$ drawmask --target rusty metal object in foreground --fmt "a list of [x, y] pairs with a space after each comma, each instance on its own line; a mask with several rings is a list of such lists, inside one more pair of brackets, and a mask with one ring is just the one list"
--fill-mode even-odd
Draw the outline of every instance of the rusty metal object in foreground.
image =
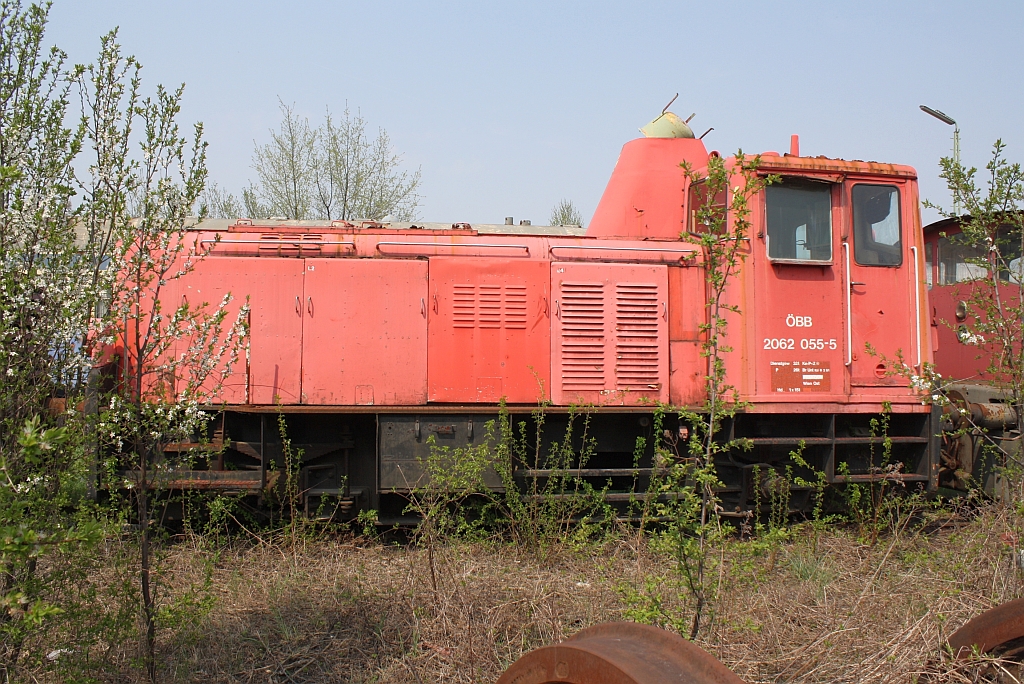
[[949, 638], [948, 643], [955, 658], [968, 658], [975, 650], [980, 653], [1020, 659], [1024, 646], [1021, 642], [1024, 641], [1024, 598], [1004, 603], [983, 613], [967, 622]]
[[719, 661], [695, 645], [677, 635], [653, 626], [625, 622], [604, 623], [587, 629], [560, 643], [531, 651], [514, 663], [498, 680], [498, 684], [549, 684], [557, 682], [571, 684], [655, 684], [665, 683], [694, 684], [744, 684], [741, 680]]

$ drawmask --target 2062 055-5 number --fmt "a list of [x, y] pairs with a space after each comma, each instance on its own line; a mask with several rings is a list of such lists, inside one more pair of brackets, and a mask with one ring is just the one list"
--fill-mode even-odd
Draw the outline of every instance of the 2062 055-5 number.
[[805, 350], [821, 350], [828, 349], [833, 350], [837, 349], [837, 340], [834, 338], [830, 339], [818, 338], [803, 338], [798, 341], [793, 338], [764, 338], [764, 345], [763, 349], [769, 350], [791, 350], [796, 349], [798, 344], [800, 349]]

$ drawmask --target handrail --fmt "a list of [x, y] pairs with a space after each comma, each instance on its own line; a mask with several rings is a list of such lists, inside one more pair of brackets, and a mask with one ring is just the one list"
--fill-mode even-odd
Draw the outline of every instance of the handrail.
[[845, 283], [846, 313], [847, 317], [846, 326], [846, 343], [847, 355], [845, 365], [849, 367], [852, 363], [852, 315], [851, 294], [852, 288], [850, 266], [850, 252], [848, 242], [843, 241], [842, 244], [845, 257]]
[[274, 239], [272, 240], [225, 240], [205, 239], [200, 241], [200, 245], [209, 243], [218, 244], [249, 244], [272, 245], [288, 245], [301, 247], [303, 245], [343, 245], [355, 248], [355, 243], [346, 241], [326, 241]]
[[913, 244], [910, 248], [913, 254], [914, 266], [914, 275], [915, 303], [916, 313], [915, 320], [917, 360], [916, 367], [920, 370], [922, 362], [921, 333], [921, 312], [920, 289], [921, 289], [917, 246]]
[[656, 248], [632, 247], [622, 247], [591, 245], [550, 245], [549, 252], [553, 254], [555, 250], [564, 249], [594, 250], [615, 251], [661, 252], [690, 254], [696, 251], [692, 249]]
[[504, 249], [520, 249], [525, 251], [528, 256], [530, 253], [529, 245], [517, 244], [472, 243], [462, 243], [458, 242], [446, 243], [422, 242], [398, 241], [380, 241], [376, 243], [378, 251], [383, 253], [382, 246], [430, 247], [439, 248], [454, 248], [458, 247]]

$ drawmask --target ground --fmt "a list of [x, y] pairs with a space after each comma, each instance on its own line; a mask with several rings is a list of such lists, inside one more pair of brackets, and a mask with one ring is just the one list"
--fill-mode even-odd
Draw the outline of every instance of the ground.
[[[265, 540], [250, 534], [214, 543], [208, 538], [179, 538], [165, 549], [160, 580], [167, 587], [199, 586], [209, 577], [202, 599], [159, 635], [162, 682], [411, 682], [492, 682], [523, 653], [597, 623], [646, 615], [649, 620], [689, 625], [690, 601], [674, 589], [673, 561], [632, 530], [622, 529], [597, 541], [526, 550], [495, 542], [437, 542], [427, 547], [320, 531]], [[993, 504], [895, 517], [881, 528], [846, 523], [816, 527], [806, 523], [752, 540], [734, 535], [716, 550], [711, 582], [719, 597], [696, 642], [748, 682], [858, 682], [971, 681], [978, 667], [952, 664], [941, 652], [945, 638], [971, 617], [999, 603], [1024, 595], [1017, 537], [1024, 521], [1010, 505]], [[116, 657], [97, 675], [103, 681], [129, 681], [128, 667], [116, 667]]]

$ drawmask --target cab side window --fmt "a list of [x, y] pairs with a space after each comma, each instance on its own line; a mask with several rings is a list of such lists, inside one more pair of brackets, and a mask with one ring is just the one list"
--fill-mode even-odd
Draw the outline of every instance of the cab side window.
[[955, 242], [948, 237], [942, 236], [938, 240], [939, 285], [951, 285], [961, 282], [967, 282], [977, 280], [984, 280], [988, 274], [988, 269], [985, 265], [985, 250]]
[[926, 241], [924, 245], [925, 265], [925, 276], [927, 289], [932, 289], [934, 282], [934, 256], [933, 256], [937, 246], [935, 241]]
[[[985, 280], [991, 278], [988, 251], [982, 247], [963, 244], [963, 237], [955, 234], [951, 237], [941, 236], [938, 242], [939, 266], [939, 284], [945, 285], [978, 280]], [[1020, 233], [1010, 226], [1004, 225], [999, 228], [994, 239], [1005, 264], [1009, 267], [1000, 269], [999, 276], [1000, 280], [1014, 284], [1024, 283], [1024, 269], [1021, 258]]]
[[713, 199], [709, 198], [710, 192], [705, 179], [690, 186], [688, 201], [689, 215], [688, 230], [692, 233], [706, 233], [710, 228], [705, 222], [709, 216], [715, 221], [724, 220], [727, 207], [727, 192], [723, 187]]
[[765, 190], [768, 254], [769, 259], [800, 262], [828, 262], [832, 260], [831, 188], [829, 184], [785, 178], [782, 182], [768, 186]]
[[900, 266], [903, 259], [902, 250], [899, 189], [893, 186], [858, 184], [852, 188], [854, 254], [856, 263], [860, 265], [873, 266]]

